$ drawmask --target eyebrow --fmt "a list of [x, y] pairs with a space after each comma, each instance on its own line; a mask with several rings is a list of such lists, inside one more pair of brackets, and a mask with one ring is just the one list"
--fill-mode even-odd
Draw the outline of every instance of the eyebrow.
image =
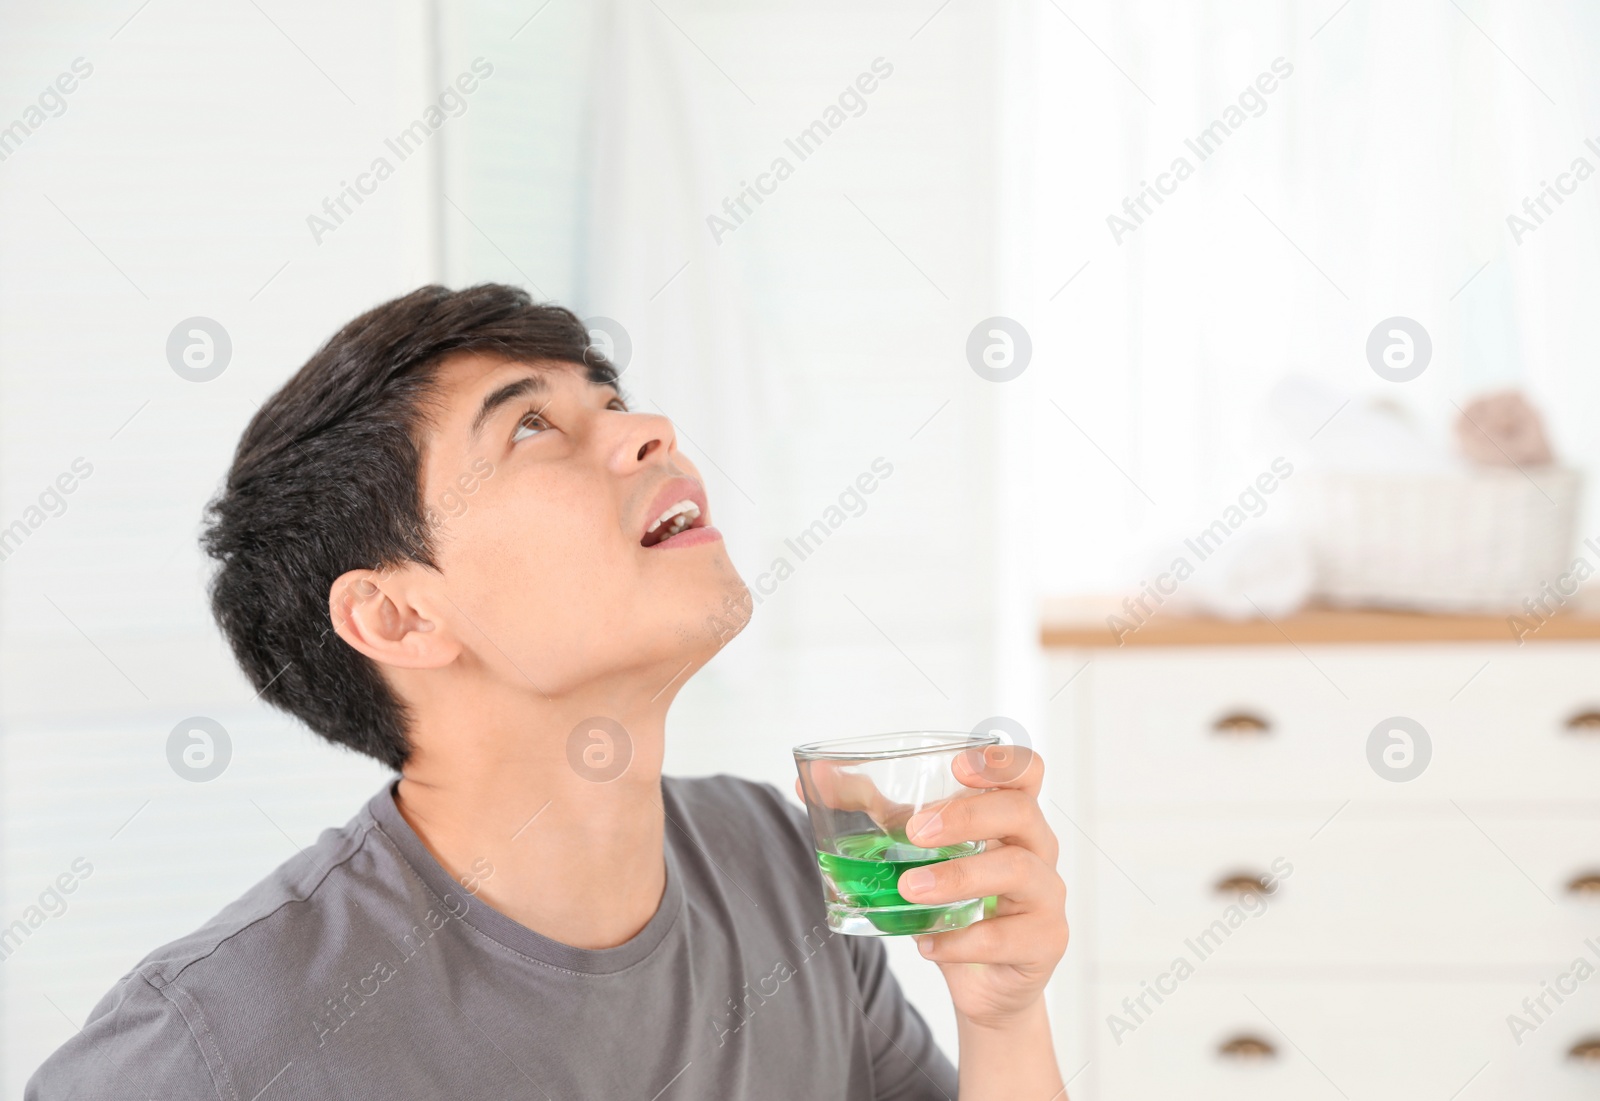
[[471, 428], [472, 436], [476, 438], [485, 423], [498, 408], [525, 395], [546, 393], [550, 389], [543, 375], [528, 374], [499, 387], [486, 396], [473, 420]]
[[[550, 387], [544, 374], [535, 373], [526, 375], [505, 384], [488, 394], [484, 399], [472, 422], [471, 433], [475, 440], [484, 425], [497, 409], [509, 402], [530, 394], [544, 394], [549, 392]], [[611, 391], [619, 400], [623, 397], [620, 387], [613, 382], [603, 382], [597, 383], [590, 379], [591, 384], [603, 386]]]

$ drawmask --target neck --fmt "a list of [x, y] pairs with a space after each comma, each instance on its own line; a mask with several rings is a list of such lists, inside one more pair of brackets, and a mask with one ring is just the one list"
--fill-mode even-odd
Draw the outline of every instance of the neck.
[[[565, 944], [590, 949], [613, 947], [633, 938], [657, 911], [665, 887], [664, 822], [660, 783], [665, 715], [675, 689], [642, 703], [667, 677], [653, 668], [631, 683], [594, 687], [552, 699], [480, 684], [448, 701], [412, 696], [414, 749], [397, 789], [397, 808], [436, 859], [474, 897], [530, 929]], [[584, 722], [601, 715], [611, 722]]]

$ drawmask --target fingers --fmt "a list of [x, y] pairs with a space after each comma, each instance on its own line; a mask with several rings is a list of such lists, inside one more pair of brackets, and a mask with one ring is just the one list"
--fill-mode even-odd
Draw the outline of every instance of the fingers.
[[909, 806], [888, 800], [870, 776], [830, 762], [814, 762], [809, 771], [809, 778], [813, 788], [812, 799], [807, 800], [803, 783], [797, 780], [797, 787], [803, 802], [810, 802], [839, 811], [860, 811], [866, 813], [881, 827], [892, 833], [901, 829], [912, 811]]
[[998, 840], [1009, 846], [1020, 846], [1038, 855], [1048, 866], [1055, 867], [1060, 845], [1035, 798], [1021, 789], [996, 789], [984, 792], [982, 798], [966, 796], [948, 800], [919, 812], [906, 823], [908, 839], [921, 847], [930, 848], [976, 840]]
[[1041, 756], [1027, 747], [1008, 744], [1000, 744], [978, 749], [969, 749], [958, 755], [952, 764], [952, 770], [958, 780], [969, 787], [988, 788], [1016, 788], [1036, 797], [1041, 790], [1044, 768]]
[[999, 895], [998, 913], [1003, 915], [1033, 910], [1064, 913], [1065, 887], [1060, 877], [1031, 850], [1018, 846], [1003, 846], [972, 855], [943, 861], [907, 871], [900, 875], [896, 890], [911, 904], [933, 905]]
[[960, 930], [922, 935], [916, 938], [919, 950], [925, 958], [941, 963], [967, 963], [1009, 965], [1024, 970], [1052, 970], [1066, 949], [1070, 932], [1063, 915], [1038, 912], [986, 919]]
[[951, 765], [952, 773], [965, 787], [992, 794], [990, 800], [975, 800], [965, 795], [925, 807], [913, 817], [913, 806], [888, 799], [869, 776], [829, 762], [814, 762], [807, 778], [796, 782], [796, 790], [802, 801], [840, 811], [863, 811], [884, 831], [927, 847], [970, 840], [998, 840], [1032, 849], [1054, 865], [1059, 845], [1036, 803], [1044, 775], [1042, 757], [1025, 746], [997, 745], [958, 753]]

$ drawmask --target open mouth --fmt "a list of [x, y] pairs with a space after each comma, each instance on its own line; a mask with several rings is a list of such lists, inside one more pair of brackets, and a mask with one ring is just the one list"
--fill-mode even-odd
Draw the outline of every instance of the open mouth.
[[640, 541], [643, 547], [654, 546], [687, 530], [704, 526], [703, 514], [699, 505], [691, 499], [685, 498], [672, 504], [659, 514], [647, 529]]
[[682, 475], [669, 478], [658, 487], [645, 515], [638, 522], [641, 529], [640, 546], [648, 548], [666, 545], [681, 546], [701, 542], [715, 541], [719, 536], [715, 528], [709, 526], [709, 511], [704, 490], [698, 480]]

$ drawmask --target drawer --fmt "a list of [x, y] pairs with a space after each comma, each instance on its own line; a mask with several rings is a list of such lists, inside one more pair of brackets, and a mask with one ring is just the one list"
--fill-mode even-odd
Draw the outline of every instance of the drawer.
[[[1282, 1101], [1286, 1098], [1358, 1098], [1362, 1101], [1416, 1101], [1422, 1097], [1466, 1101], [1575, 1101], [1600, 1095], [1600, 1063], [1571, 1058], [1572, 1048], [1600, 1034], [1600, 976], [1581, 982], [1565, 1000], [1516, 1041], [1507, 1023], [1508, 1015], [1522, 1012], [1522, 999], [1541, 993], [1539, 983], [1355, 983], [1215, 982], [1196, 976], [1164, 983], [1172, 990], [1159, 1005], [1148, 995], [1140, 1021], [1123, 1005], [1124, 990], [1100, 986], [1091, 994], [1096, 1006], [1094, 1055], [1072, 1088], [1073, 1101], [1146, 1101], [1157, 1098]], [[1115, 1038], [1107, 1020], [1114, 1014], [1132, 1028], [1118, 1027]], [[1270, 1054], [1248, 1056], [1258, 1043]]]
[[[1057, 729], [1071, 732], [1075, 764], [1103, 812], [1174, 803], [1445, 799], [1588, 800], [1600, 793], [1600, 649], [1590, 644], [1530, 644], [1525, 648], [1491, 645], [1220, 649], [1095, 653], [1091, 664], [1056, 701]], [[1396, 715], [1419, 722], [1428, 737], [1429, 755], [1421, 774], [1400, 783], [1369, 760], [1369, 745], [1375, 728]], [[1060, 655], [1053, 667], [1061, 681], [1075, 668], [1071, 655]], [[1381, 732], [1378, 749], [1393, 743], [1403, 759], [1403, 747]], [[1594, 721], [1570, 723], [1587, 713]]]
[[[1350, 804], [1329, 821], [1330, 807], [1311, 815], [1272, 818], [1112, 820], [1091, 825], [1095, 848], [1079, 837], [1072, 859], [1095, 864], [1089, 896], [1072, 903], [1093, 908], [1076, 932], [1108, 973], [1136, 982], [1139, 969], [1184, 958], [1207, 972], [1278, 965], [1338, 969], [1348, 965], [1377, 965], [1418, 970], [1463, 964], [1551, 966], [1584, 952], [1587, 937], [1600, 943], [1600, 813], [1587, 819], [1504, 819], [1451, 807], [1407, 816], [1384, 804]], [[1236, 885], [1266, 875], [1274, 878], [1266, 896]]]

